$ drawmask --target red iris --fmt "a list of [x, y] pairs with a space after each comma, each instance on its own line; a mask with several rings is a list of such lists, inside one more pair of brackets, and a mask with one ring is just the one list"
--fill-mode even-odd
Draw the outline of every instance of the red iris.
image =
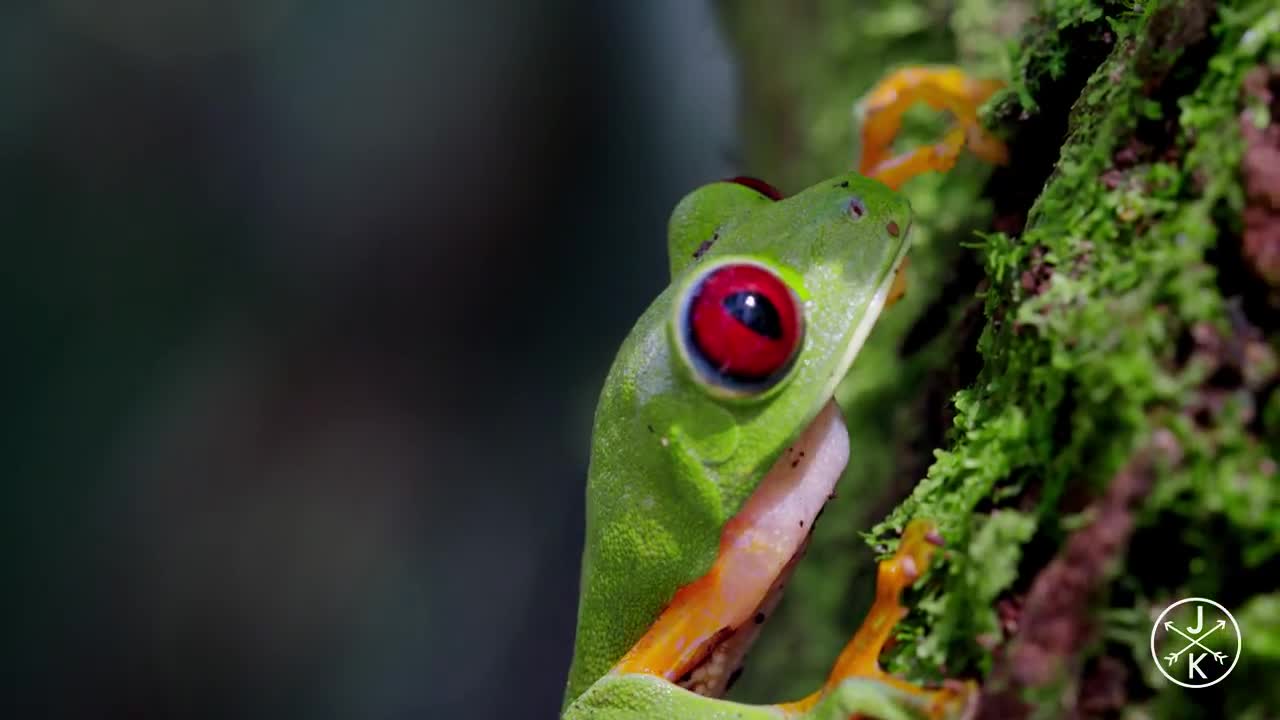
[[765, 268], [750, 264], [732, 264], [718, 267], [706, 275], [693, 293], [687, 309], [689, 334], [693, 348], [713, 371], [732, 381], [753, 383], [768, 380], [787, 368], [800, 343], [803, 321], [794, 295], [782, 280]]

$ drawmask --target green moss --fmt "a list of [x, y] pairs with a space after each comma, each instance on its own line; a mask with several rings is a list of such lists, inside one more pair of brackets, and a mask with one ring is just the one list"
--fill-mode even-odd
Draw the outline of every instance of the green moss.
[[[1052, 549], [1090, 516], [1062, 514], [1064, 498], [1095, 496], [1158, 430], [1171, 432], [1181, 447], [1180, 461], [1161, 468], [1158, 481], [1139, 511], [1132, 552], [1118, 562], [1094, 609], [1107, 632], [1095, 649], [1127, 657], [1151, 686], [1132, 700], [1161, 718], [1186, 699], [1154, 675], [1145, 644], [1152, 610], [1188, 594], [1216, 597], [1264, 626], [1257, 644], [1246, 643], [1240, 671], [1246, 678], [1277, 670], [1274, 596], [1259, 595], [1280, 556], [1280, 483], [1275, 482], [1275, 454], [1280, 448], [1280, 392], [1253, 411], [1254, 386], [1216, 391], [1210, 365], [1188, 350], [1195, 327], [1233, 337], [1233, 276], [1217, 260], [1234, 252], [1244, 199], [1238, 172], [1243, 146], [1237, 127], [1243, 73], [1280, 54], [1280, 14], [1268, 0], [1130, 4], [1069, 0], [1040, 2], [1022, 41], [1011, 52], [995, 28], [1003, 11], [987, 0], [958, 3], [947, 24], [926, 21], [934, 6], [885, 3], [875, 9], [876, 31], [867, 31], [847, 3], [812, 2], [796, 13], [814, 51], [797, 60], [777, 37], [797, 25], [785, 10], [728, 14], [737, 44], [745, 50], [749, 105], [787, 102], [784, 123], [794, 134], [780, 155], [774, 123], [756, 118], [748, 125], [759, 164], [812, 180], [847, 164], [849, 106], [885, 70], [904, 61], [935, 62], [955, 55], [988, 72], [1006, 68], [1013, 81], [987, 106], [984, 118], [1011, 138], [1015, 159], [1047, 152], [1052, 168], [1016, 168], [1022, 183], [1043, 181], [1020, 234], [988, 233], [973, 241], [991, 206], [981, 201], [985, 171], [970, 164], [947, 178], [921, 178], [906, 189], [920, 220], [909, 298], [885, 316], [839, 394], [854, 442], [854, 461], [840, 491], [875, 509], [875, 488], [891, 485], [912, 462], [901, 453], [923, 442], [941, 447], [912, 493], [864, 536], [875, 550], [886, 553], [908, 519], [924, 515], [938, 521], [951, 549], [925, 585], [889, 659], [889, 668], [919, 678], [944, 665], [950, 674], [984, 674], [992, 664], [983, 642], [998, 630], [992, 607], [998, 597], [1031, 581], [1022, 549], [1029, 541]], [[854, 627], [869, 566], [852, 539], [869, 514], [837, 503], [829, 508], [782, 613], [782, 624], [751, 662], [766, 675], [746, 697], [772, 700], [810, 690]], [[941, 290], [961, 262], [959, 244], [977, 245], [986, 277], [978, 377], [953, 395], [949, 435], [941, 442], [921, 429], [922, 384], [965, 351], [964, 300]], [[1208, 697], [1207, 712], [1257, 717], [1272, 695]], [[938, 302], [944, 303], [940, 333], [904, 355], [901, 344]], [[1193, 557], [1183, 572], [1157, 573], [1141, 557], [1152, 550]], [[1060, 142], [1044, 133], [1069, 111]], [[1050, 711], [1060, 685], [1043, 697]], [[961, 40], [936, 28], [961, 29]], [[1210, 390], [1219, 402], [1203, 411]]]
[[[947, 581], [961, 584], [971, 592], [955, 593], [938, 588], [915, 604], [922, 621], [918, 625], [902, 627], [898, 640], [917, 640], [913, 645], [904, 643], [902, 647], [911, 649], [894, 657], [899, 670], [912, 676], [939, 679], [936, 668], [961, 666], [971, 662], [981, 665], [984, 671], [990, 668], [987, 659], [977, 652], [980, 645], [994, 642], [999, 636], [1000, 628], [995, 606], [996, 601], [1016, 578], [1023, 546], [1035, 532], [1037, 521], [1033, 515], [1003, 509], [986, 517], [973, 517], [974, 531], [963, 562], [953, 562], [947, 568], [949, 573], [960, 576]], [[955, 636], [972, 638], [969, 658], [961, 658], [944, 641]]]
[[[907, 501], [871, 533], [871, 541], [886, 544], [910, 516], [937, 517], [948, 534], [969, 545], [969, 563], [980, 538], [969, 534], [970, 518], [980, 504], [1036, 485], [1042, 532], [1062, 534], [1056, 501], [1069, 485], [1103, 485], [1158, 426], [1173, 430], [1183, 447], [1183, 462], [1164, 476], [1142, 514], [1145, 524], [1170, 523], [1183, 528], [1187, 549], [1214, 558], [1224, 522], [1240, 558], [1223, 557], [1217, 567], [1252, 567], [1276, 556], [1280, 539], [1280, 491], [1269, 474], [1267, 451], [1246, 428], [1244, 413], [1225, 410], [1206, 429], [1187, 419], [1204, 377], [1196, 366], [1176, 363], [1177, 344], [1197, 322], [1231, 332], [1223, 295], [1207, 258], [1222, 234], [1216, 216], [1237, 217], [1243, 203], [1236, 171], [1242, 150], [1235, 124], [1240, 79], [1265, 48], [1254, 33], [1266, 2], [1225, 4], [1212, 32], [1219, 44], [1192, 93], [1176, 99], [1179, 125], [1166, 141], [1180, 159], [1142, 162], [1118, 171], [1114, 158], [1150, 116], [1162, 117], [1161, 100], [1143, 95], [1147, 80], [1133, 71], [1137, 63], [1153, 63], [1161, 74], [1177, 72], [1182, 55], [1161, 46], [1149, 26], [1177, 8], [1169, 3], [1150, 5], [1141, 16], [1128, 16], [1134, 24], [1083, 88], [1055, 171], [1030, 212], [1026, 230], [1018, 238], [990, 235], [982, 248], [992, 287], [987, 298], [988, 326], [980, 344], [985, 369], [975, 386], [958, 393], [954, 440]], [[920, 646], [952, 660], [973, 655], [974, 638], [969, 627], [943, 621], [991, 592], [976, 573], [949, 571], [940, 600], [918, 615]], [[1230, 594], [1225, 577], [1201, 563], [1200, 577], [1176, 578], [1172, 587], [1137, 587], [1136, 607], [1154, 605], [1196, 589], [1211, 596]], [[1043, 292], [1031, 295], [1018, 280], [1034, 262], [1052, 267], [1052, 280]], [[1033, 84], [1009, 92], [1034, 94]]]

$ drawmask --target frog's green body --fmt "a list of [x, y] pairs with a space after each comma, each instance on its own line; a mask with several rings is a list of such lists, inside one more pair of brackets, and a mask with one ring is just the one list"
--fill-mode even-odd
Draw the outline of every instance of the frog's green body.
[[[807, 439], [839, 414], [824, 410], [891, 294], [906, 253], [911, 209], [894, 190], [919, 173], [949, 170], [965, 148], [988, 162], [1004, 163], [1008, 150], [979, 125], [978, 109], [1002, 83], [969, 77], [960, 67], [907, 67], [888, 75], [859, 102], [861, 172], [834, 177], [783, 201], [771, 187], [742, 178], [701, 187], [682, 200], [672, 214], [669, 237], [672, 283], [643, 314], [618, 352], [597, 407], [587, 493], [587, 523], [576, 646], [564, 701], [564, 717], [571, 720], [766, 718], [848, 719], [851, 714], [893, 720], [925, 716], [933, 720], [961, 716], [975, 694], [973, 684], [927, 691], [882, 673], [877, 658], [905, 610], [898, 598], [926, 566], [939, 538], [925, 519], [911, 521], [894, 556], [878, 566], [876, 599], [866, 619], [837, 661], [823, 688], [803, 700], [780, 706], [747, 706], [695, 694], [671, 682], [705, 660], [709, 678], [725, 669], [707, 658], [724, 649], [723, 662], [748, 619], [738, 601], [760, 599], [757, 580], [783, 582], [778, 557], [792, 558], [799, 547], [771, 540], [781, 535], [797, 540], [792, 509], [801, 505], [816, 515], [808, 487], [786, 486], [788, 461], [775, 463], [790, 442]], [[896, 156], [892, 147], [905, 111], [918, 101], [949, 112], [956, 123], [940, 141]], [[836, 470], [823, 476], [831, 484], [848, 457], [843, 425], [836, 442], [817, 445], [824, 453], [843, 442]], [[724, 686], [707, 682], [696, 686], [713, 693]]]
[[[754, 708], [698, 696], [653, 676], [609, 672], [653, 622], [678, 589], [705, 574], [714, 563], [723, 526], [740, 508], [786, 445], [808, 425], [832, 396], [882, 308], [897, 269], [907, 251], [910, 210], [906, 199], [879, 182], [852, 173], [824, 181], [777, 203], [744, 185], [725, 182], [706, 186], [687, 196], [673, 212], [669, 239], [673, 280], [639, 319], [621, 347], [603, 389], [596, 413], [587, 492], [587, 524], [576, 647], [565, 699], [565, 717], [613, 720], [629, 717], [778, 717], [777, 707]], [[791, 288], [803, 307], [805, 335], [785, 378], [766, 390], [744, 397], [728, 397], [702, 380], [683, 354], [676, 319], [690, 286], [707, 268], [740, 259], [769, 268]]]

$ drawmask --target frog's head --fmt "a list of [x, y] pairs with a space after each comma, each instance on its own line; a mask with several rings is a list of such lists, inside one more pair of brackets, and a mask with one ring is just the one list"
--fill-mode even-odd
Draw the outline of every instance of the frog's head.
[[[598, 507], [623, 507], [628, 524], [646, 524], [647, 538], [670, 532], [670, 551], [681, 557], [653, 573], [637, 571], [627, 589], [667, 608], [615, 669], [686, 679], [697, 690], [715, 695], [723, 686], [789, 572], [848, 458], [847, 434], [832, 398], [884, 306], [907, 249], [910, 209], [906, 200], [877, 181], [853, 173], [825, 181], [787, 199], [775, 199], [766, 188], [733, 180], [697, 189], [678, 206], [672, 218], [673, 285], [651, 311], [663, 313], [664, 333], [637, 332], [621, 355], [615, 382], [640, 409], [634, 434], [625, 436], [614, 421], [596, 429], [604, 443], [659, 444], [676, 462], [647, 470], [647, 483], [670, 483], [664, 493], [637, 501], [632, 485]], [[637, 554], [627, 560], [637, 569], [648, 559]], [[681, 587], [674, 599], [657, 589]], [[598, 416], [614, 419], [624, 414], [608, 411]], [[660, 575], [650, 586], [638, 580]], [[724, 671], [709, 678], [707, 667]]]
[[[785, 200], [768, 186], [739, 179], [707, 186], [688, 196], [673, 214], [673, 223], [693, 217], [704, 220], [706, 237], [686, 257], [673, 245], [673, 261], [686, 263], [678, 270], [669, 337], [686, 379], [708, 395], [755, 414], [784, 399], [784, 404], [806, 406], [811, 418], [831, 396], [837, 383], [843, 378], [883, 306], [908, 245], [910, 209], [906, 199], [876, 181], [852, 173], [825, 181]], [[673, 238], [690, 236], [673, 228]]]

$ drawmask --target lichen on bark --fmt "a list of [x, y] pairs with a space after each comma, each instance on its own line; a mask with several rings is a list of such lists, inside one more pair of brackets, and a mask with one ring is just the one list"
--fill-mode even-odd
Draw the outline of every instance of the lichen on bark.
[[[1029, 4], [966, 0], [955, 5], [841, 2], [752, 3], [723, 0], [721, 13], [742, 61], [748, 170], [794, 189], [850, 166], [850, 106], [884, 71], [908, 63], [957, 62], [1010, 83], [985, 109], [984, 120], [1009, 140], [1014, 162], [992, 173], [970, 161], [946, 177], [921, 178], [906, 188], [917, 217], [909, 298], [886, 314], [840, 392], [853, 440], [853, 461], [764, 643], [750, 659], [741, 698], [769, 701], [810, 690], [859, 618], [870, 561], [862, 540], [883, 553], [910, 517], [934, 517], [950, 544], [947, 558], [933, 569], [885, 662], [892, 670], [920, 679], [967, 675], [983, 681], [984, 713], [991, 717], [1100, 717], [1140, 710], [1153, 717], [1273, 717], [1280, 713], [1280, 688], [1266, 679], [1280, 673], [1280, 481], [1280, 412], [1276, 257], [1280, 257], [1280, 172], [1272, 163], [1280, 148], [1280, 13], [1269, 0], [1157, 2], [1142, 5], [1075, 0]], [[1190, 696], [1158, 675], [1147, 644], [1151, 623], [1164, 605], [1184, 596], [1211, 596], [1237, 613], [1246, 636], [1240, 664], [1227, 681]], [[903, 143], [926, 142], [941, 124], [918, 115]]]

